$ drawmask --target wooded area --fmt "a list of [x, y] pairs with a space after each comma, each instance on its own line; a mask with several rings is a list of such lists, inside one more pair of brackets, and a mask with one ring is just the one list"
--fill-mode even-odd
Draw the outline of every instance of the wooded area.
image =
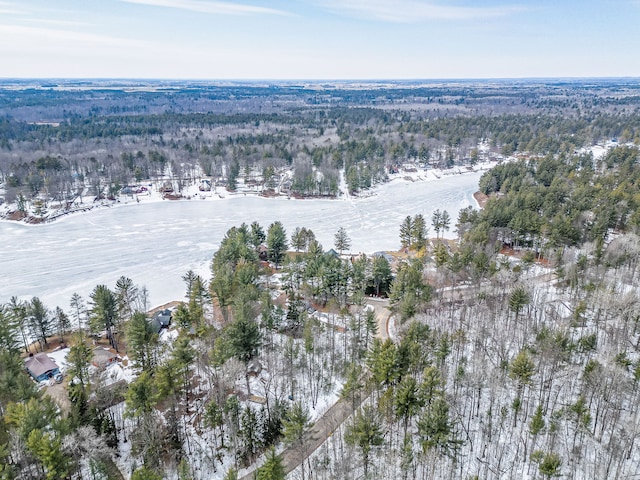
[[[88, 299], [75, 294], [69, 306], [44, 305], [38, 297], [2, 299], [0, 319], [0, 477], [9, 478], [262, 479], [451, 478], [632, 478], [639, 475], [640, 315], [638, 293], [640, 166], [637, 84], [612, 85], [592, 84], [451, 85], [434, 87], [313, 90], [288, 86], [207, 88], [173, 92], [136, 93], [127, 113], [114, 108], [133, 93], [107, 91], [99, 103], [94, 92], [37, 90], [2, 94], [0, 110], [34, 121], [34, 114], [61, 125], [35, 125], [6, 116], [0, 123], [0, 168], [6, 200], [55, 198], [91, 184], [97, 195], [137, 180], [170, 177], [178, 184], [208, 176], [233, 188], [233, 177], [261, 170], [264, 184], [280, 169], [293, 168], [292, 190], [305, 195], [329, 195], [342, 174], [353, 193], [382, 180], [396, 164], [462, 165], [492, 154], [506, 160], [483, 175], [478, 189], [489, 198], [483, 209], [466, 208], [453, 220], [447, 211], [409, 212], [399, 228], [398, 251], [351, 256], [349, 232], [337, 225], [333, 245], [320, 245], [310, 227], [287, 232], [280, 221], [265, 226], [249, 220], [228, 230], [212, 260], [210, 282], [190, 270], [184, 274], [184, 301], [174, 306], [169, 330], [153, 320], [146, 288], [124, 277], [95, 287]], [[57, 404], [48, 387], [38, 388], [24, 370], [28, 352], [50, 351], [52, 343], [69, 345], [62, 391], [68, 402]], [[111, 365], [95, 365], [96, 345], [121, 357]], [[596, 158], [589, 148], [599, 142], [611, 148]], [[209, 113], [194, 113], [195, 105], [217, 106]], [[459, 234], [456, 242], [442, 238], [452, 228]]]

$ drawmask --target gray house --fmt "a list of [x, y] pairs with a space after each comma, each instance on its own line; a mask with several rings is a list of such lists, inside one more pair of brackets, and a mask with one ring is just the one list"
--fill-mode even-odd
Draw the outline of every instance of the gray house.
[[157, 312], [151, 317], [149, 321], [155, 332], [158, 333], [164, 328], [168, 328], [171, 323], [171, 317], [172, 313], [170, 309], [165, 309]]
[[31, 356], [25, 360], [25, 366], [30, 375], [38, 382], [42, 382], [60, 376], [60, 369], [56, 363], [44, 353], [38, 353], [32, 356]]

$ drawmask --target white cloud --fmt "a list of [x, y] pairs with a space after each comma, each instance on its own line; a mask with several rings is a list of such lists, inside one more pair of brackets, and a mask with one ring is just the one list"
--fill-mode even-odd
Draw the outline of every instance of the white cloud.
[[0, 24], [0, 53], [5, 47], [23, 50], [34, 50], [51, 49], [63, 46], [86, 49], [88, 47], [105, 46], [123, 48], [142, 47], [148, 45], [148, 42], [126, 39], [103, 35], [66, 30], [38, 27]]
[[290, 15], [289, 13], [281, 10], [251, 5], [226, 2], [199, 0], [120, 0], [126, 3], [131, 3], [152, 6], [181, 9], [186, 10], [203, 13], [229, 15], [265, 14], [276, 15]]
[[25, 22], [56, 26], [69, 27], [89, 27], [93, 25], [85, 22], [65, 20], [61, 20], [38, 18], [25, 18], [24, 20]]
[[0, 1], [0, 15], [23, 15], [27, 13], [14, 3], [2, 1]]
[[513, 6], [493, 7], [479, 7], [445, 6], [436, 5], [432, 1], [412, 0], [320, 0], [320, 5], [336, 13], [343, 14], [359, 18], [397, 23], [414, 23], [427, 20], [468, 20], [504, 16], [524, 10], [520, 7]]

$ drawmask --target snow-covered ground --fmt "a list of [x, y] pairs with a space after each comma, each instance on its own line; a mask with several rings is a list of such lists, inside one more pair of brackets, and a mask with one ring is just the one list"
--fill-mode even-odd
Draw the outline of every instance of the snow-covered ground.
[[[0, 272], [0, 303], [6, 302], [13, 294], [25, 300], [37, 295], [50, 307], [59, 306], [68, 310], [70, 296], [75, 292], [86, 297], [98, 283], [113, 287], [120, 276], [130, 277], [136, 284], [148, 286], [151, 304], [156, 305], [183, 297], [184, 286], [181, 276], [190, 269], [208, 278], [210, 261], [225, 232], [232, 226], [257, 220], [266, 229], [272, 221], [281, 220], [289, 234], [298, 226], [311, 228], [326, 250], [333, 246], [334, 235], [340, 226], [346, 229], [352, 241], [351, 252], [369, 252], [399, 249], [399, 225], [406, 216], [422, 213], [428, 220], [435, 209], [447, 210], [455, 223], [459, 210], [476, 203], [473, 197], [482, 173], [480, 169], [463, 175], [452, 169], [446, 174], [432, 171], [398, 175], [390, 182], [375, 188], [375, 194], [364, 198], [344, 197], [334, 200], [290, 200], [284, 197], [269, 199], [248, 195], [237, 195], [225, 197], [171, 201], [152, 196], [113, 208], [95, 209], [86, 213], [70, 215], [44, 225], [29, 225], [8, 221], [0, 222], [0, 257], [2, 261]], [[445, 236], [455, 237], [454, 226]]]

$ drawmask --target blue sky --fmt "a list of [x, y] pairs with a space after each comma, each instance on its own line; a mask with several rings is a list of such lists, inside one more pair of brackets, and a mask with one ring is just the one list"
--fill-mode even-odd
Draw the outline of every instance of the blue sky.
[[187, 0], [0, 0], [0, 77], [141, 78], [194, 79], [392, 79], [640, 76], [640, 0], [300, 0], [278, 1], [254, 0], [239, 1]]

